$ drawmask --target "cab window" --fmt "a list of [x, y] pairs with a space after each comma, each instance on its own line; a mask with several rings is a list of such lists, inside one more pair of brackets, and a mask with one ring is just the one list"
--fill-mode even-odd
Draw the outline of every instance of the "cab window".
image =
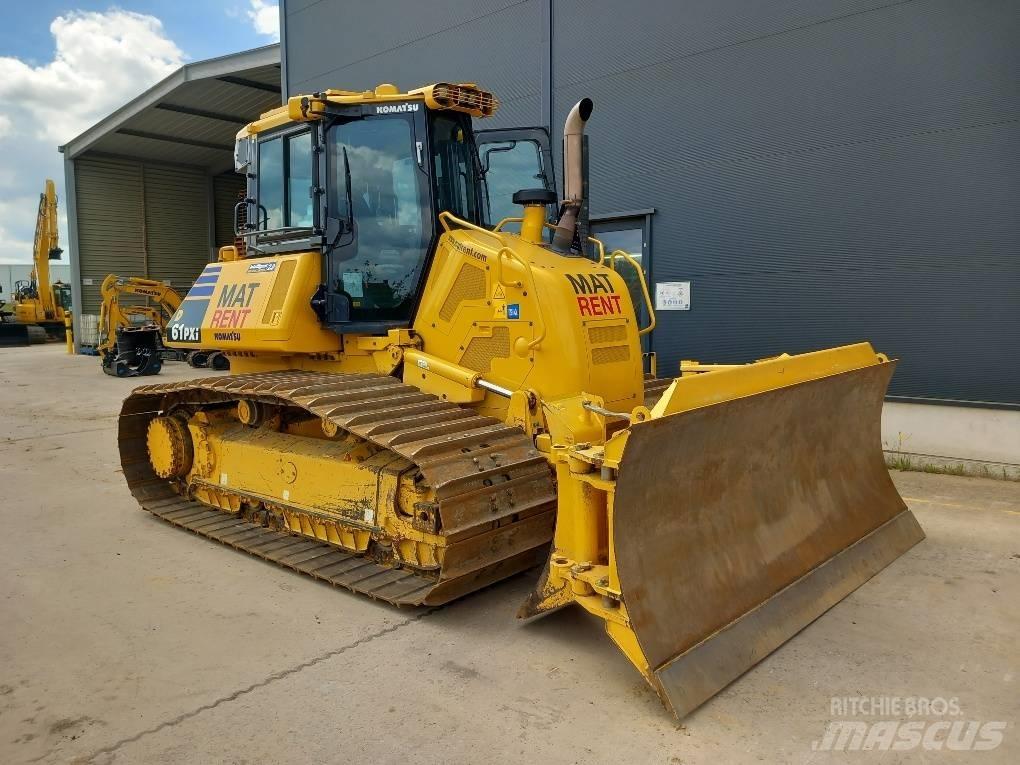
[[310, 131], [301, 132], [260, 141], [258, 151], [258, 179], [259, 229], [269, 231], [294, 227], [311, 227], [313, 223], [313, 200], [311, 196], [312, 159]]
[[523, 189], [543, 188], [546, 184], [538, 142], [530, 140], [514, 140], [484, 144], [481, 150], [482, 167], [485, 171], [486, 187], [489, 206], [489, 224], [494, 225], [504, 218], [521, 216], [521, 208], [512, 201], [513, 193]]
[[433, 120], [433, 152], [435, 195], [439, 212], [446, 211], [474, 223], [481, 224], [477, 175], [475, 163], [474, 147], [469, 138], [470, 132], [462, 115], [437, 113]]

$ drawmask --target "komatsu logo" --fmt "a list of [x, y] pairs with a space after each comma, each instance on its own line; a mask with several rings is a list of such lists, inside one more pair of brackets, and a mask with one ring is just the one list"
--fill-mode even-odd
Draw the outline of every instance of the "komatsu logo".
[[394, 113], [417, 112], [419, 109], [419, 103], [403, 103], [401, 104], [394, 104], [380, 105], [376, 107], [376, 114], [389, 114]]

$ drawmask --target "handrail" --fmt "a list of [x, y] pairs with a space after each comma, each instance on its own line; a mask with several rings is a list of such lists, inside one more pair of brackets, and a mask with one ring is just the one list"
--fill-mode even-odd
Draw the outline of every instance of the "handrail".
[[650, 322], [648, 326], [639, 330], [637, 335], [642, 336], [652, 331], [656, 325], [656, 318], [652, 301], [650, 295], [645, 277], [639, 263], [628, 253], [621, 249], [617, 249], [609, 255], [610, 263], [610, 267], [615, 271], [615, 262], [617, 257], [623, 257], [635, 270], [638, 277], [642, 293], [649, 315]]
[[[656, 317], [644, 273], [637, 261], [628, 253], [622, 249], [618, 249], [609, 254], [609, 267], [616, 272], [615, 262], [618, 257], [623, 257], [636, 271], [644, 300], [649, 314], [650, 322], [648, 326], [639, 330], [639, 337], [653, 331], [656, 325]], [[599, 265], [606, 265], [606, 256], [603, 243], [595, 237], [589, 237], [589, 241], [596, 244], [599, 252]]]
[[439, 212], [438, 219], [448, 233], [451, 229], [451, 221], [455, 224], [468, 229], [496, 239], [501, 247], [503, 246], [503, 239], [499, 234], [460, 218], [447, 211]]
[[506, 217], [499, 221], [493, 228], [493, 232], [500, 232], [505, 224], [514, 222], [521, 223], [524, 221], [523, 217]]
[[531, 265], [510, 248], [505, 246], [498, 251], [496, 258], [497, 267], [496, 276], [497, 282], [502, 286], [512, 286], [519, 288], [523, 286], [519, 281], [514, 283], [504, 282], [502, 276], [502, 263], [504, 256], [514, 260], [524, 268], [529, 280], [531, 292], [535, 299], [535, 303], [538, 313], [537, 318], [541, 329], [537, 336], [526, 346], [529, 351], [537, 347], [544, 339], [547, 333], [545, 321], [541, 314], [542, 312], [541, 303], [538, 299], [536, 283]]

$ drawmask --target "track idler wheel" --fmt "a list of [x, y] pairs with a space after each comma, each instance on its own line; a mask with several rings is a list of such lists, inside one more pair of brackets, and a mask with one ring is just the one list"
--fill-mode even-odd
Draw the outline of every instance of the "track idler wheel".
[[190, 471], [194, 460], [194, 449], [186, 420], [178, 416], [157, 416], [149, 423], [146, 440], [149, 459], [154, 472], [162, 479], [182, 477]]

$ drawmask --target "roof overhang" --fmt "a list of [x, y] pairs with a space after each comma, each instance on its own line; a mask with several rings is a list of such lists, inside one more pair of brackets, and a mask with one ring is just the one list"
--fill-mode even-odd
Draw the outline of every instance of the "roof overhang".
[[107, 155], [204, 167], [213, 173], [233, 169], [234, 138], [239, 129], [266, 111], [281, 104], [280, 45], [274, 45], [185, 65], [66, 144], [58, 148], [67, 158], [76, 159], [86, 154]]

